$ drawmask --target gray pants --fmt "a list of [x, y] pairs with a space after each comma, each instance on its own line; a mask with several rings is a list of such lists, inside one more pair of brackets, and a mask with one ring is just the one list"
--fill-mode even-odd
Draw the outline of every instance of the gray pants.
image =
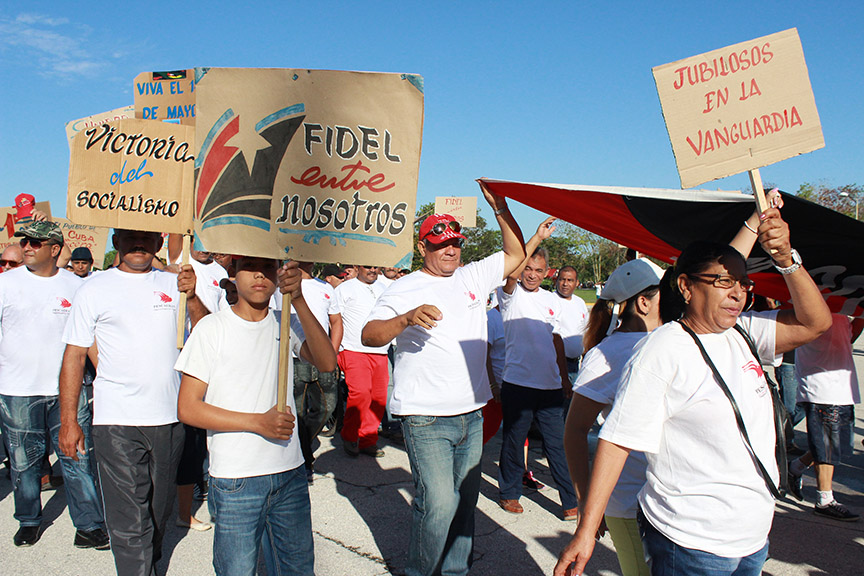
[[98, 467], [105, 510], [105, 517], [118, 576], [155, 576], [155, 563], [160, 559], [162, 542], [167, 522], [172, 512], [176, 493], [176, 475], [184, 441], [184, 430], [180, 422], [158, 426], [131, 426], [101, 425], [93, 426], [93, 438], [98, 460]]

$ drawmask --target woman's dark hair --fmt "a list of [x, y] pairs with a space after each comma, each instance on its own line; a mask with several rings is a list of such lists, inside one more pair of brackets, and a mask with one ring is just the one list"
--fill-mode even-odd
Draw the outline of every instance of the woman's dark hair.
[[[590, 312], [587, 327], [583, 337], [583, 354], [601, 342], [607, 334], [612, 318], [612, 309], [614, 302], [610, 300], [597, 299]], [[660, 286], [654, 285], [644, 289], [620, 304], [619, 318], [623, 321], [634, 313], [636, 299], [640, 296], [644, 296], [650, 299], [660, 290]]]
[[696, 241], [687, 246], [678, 258], [674, 267], [667, 269], [661, 282], [661, 293], [660, 308], [661, 318], [664, 323], [678, 319], [683, 315], [685, 308], [685, 303], [677, 284], [678, 277], [683, 274], [695, 274], [702, 273], [714, 263], [732, 260], [737, 260], [744, 263], [744, 258], [737, 250], [728, 244], [706, 241]]

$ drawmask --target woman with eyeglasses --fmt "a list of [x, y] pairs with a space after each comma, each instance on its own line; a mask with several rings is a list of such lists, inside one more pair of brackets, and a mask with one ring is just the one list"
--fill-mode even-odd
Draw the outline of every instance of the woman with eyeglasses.
[[[576, 534], [560, 556], [554, 575], [581, 574], [591, 554], [606, 505], [631, 449], [645, 453], [647, 461], [646, 483], [638, 495], [640, 532], [652, 575], [759, 575], [766, 559], [778, 473], [775, 458], [775, 437], [772, 398], [760, 365], [819, 336], [831, 326], [831, 315], [819, 291], [791, 247], [788, 227], [775, 207], [761, 214], [757, 239], [784, 278], [793, 303], [793, 310], [741, 314], [753, 284], [747, 276], [744, 258], [731, 246], [705, 242], [694, 243], [682, 252], [671, 276], [672, 292], [684, 314], [678, 319], [649, 333], [625, 367], [615, 403], [603, 427], [590, 480], [590, 490]], [[721, 379], [738, 408], [747, 443], [729, 397], [721, 385]]]

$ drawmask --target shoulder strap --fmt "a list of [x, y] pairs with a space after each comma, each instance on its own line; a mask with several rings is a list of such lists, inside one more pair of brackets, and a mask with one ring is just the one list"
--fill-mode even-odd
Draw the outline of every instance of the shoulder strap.
[[[717, 382], [729, 401], [732, 407], [738, 427], [745, 444], [753, 459], [769, 491], [776, 499], [780, 499], [782, 496], [777, 488], [772, 481], [768, 472], [756, 454], [751, 443], [741, 414], [737, 404], [731, 392], [710, 357], [707, 353], [696, 334], [687, 326], [679, 320], [678, 322], [682, 327], [693, 339], [700, 351], [704, 359], [711, 370]], [[749, 338], [745, 338], [753, 351], [755, 351], [755, 347]]]

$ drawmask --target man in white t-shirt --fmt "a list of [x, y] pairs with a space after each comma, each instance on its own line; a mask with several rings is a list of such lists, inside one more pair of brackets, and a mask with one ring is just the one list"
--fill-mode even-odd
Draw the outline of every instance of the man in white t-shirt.
[[361, 453], [378, 458], [385, 454], [378, 446], [378, 429], [384, 414], [387, 401], [388, 373], [387, 354], [388, 342], [381, 346], [366, 346], [361, 341], [361, 331], [378, 297], [385, 291], [377, 281], [379, 267], [356, 265], [357, 276], [340, 284], [335, 291], [335, 299], [343, 321], [343, 335], [338, 360], [348, 388], [348, 395], [341, 434], [345, 452], [354, 458]]
[[276, 410], [280, 328], [277, 316], [268, 307], [278, 281], [281, 293], [290, 293], [296, 314], [291, 314], [290, 349], [325, 373], [335, 369], [336, 359], [332, 344], [306, 300], [297, 263], [290, 263], [280, 268], [277, 260], [243, 257], [236, 261], [237, 304], [205, 319], [196, 326], [175, 365], [183, 374], [177, 412], [184, 423], [207, 430], [210, 456], [211, 502], [216, 517], [213, 562], [217, 575], [254, 574], [261, 548], [269, 574], [313, 575], [314, 561], [310, 503], [300, 443], [294, 431], [296, 407], [290, 395], [286, 413]]
[[[334, 411], [338, 400], [338, 371], [335, 366], [331, 371], [321, 372], [311, 363], [295, 353], [294, 358], [293, 396], [297, 407], [297, 427], [301, 450], [303, 454], [307, 479], [312, 484], [314, 456], [312, 443]], [[339, 350], [343, 334], [342, 318], [335, 297], [333, 288], [327, 283], [312, 276], [313, 262], [298, 262], [299, 270], [302, 277], [302, 287], [304, 299], [321, 327], [328, 334], [335, 353]]]
[[531, 425], [534, 420], [542, 436], [549, 467], [558, 489], [565, 520], [575, 520], [578, 516], [576, 496], [570, 477], [563, 446], [563, 403], [572, 393], [559, 326], [562, 299], [539, 287], [546, 274], [548, 257], [544, 249], [535, 247], [554, 230], [550, 219], [542, 223], [526, 247], [533, 254], [525, 260], [521, 275], [511, 274], [504, 286], [497, 291], [504, 325], [506, 344], [506, 360], [502, 390], [503, 434], [500, 463], [499, 505], [507, 512], [520, 515], [523, 511], [520, 501], [525, 464], [523, 447]]
[[487, 337], [486, 297], [525, 257], [520, 231], [502, 197], [491, 194], [481, 181], [481, 187], [501, 227], [503, 251], [461, 267], [462, 228], [450, 215], [430, 215], [420, 227], [418, 250], [423, 259], [423, 268], [396, 281], [378, 301], [363, 331], [364, 344], [378, 347], [396, 339], [392, 412], [401, 419], [415, 487], [412, 529], [406, 569], [407, 576], [468, 573], [473, 545], [474, 511], [479, 493], [483, 430], [481, 409], [491, 397], [486, 367]]
[[399, 273], [398, 269], [394, 267], [380, 267], [380, 273], [376, 282], [382, 285], [385, 289], [389, 287], [397, 278]]
[[818, 338], [798, 348], [795, 355], [795, 370], [798, 381], [798, 404], [803, 407], [807, 423], [809, 451], [789, 464], [791, 493], [799, 500], [803, 500], [802, 487], [802, 474], [814, 462], [817, 479], [817, 502], [813, 512], [817, 515], [841, 521], [857, 521], [860, 516], [837, 502], [833, 494], [833, 475], [835, 466], [852, 453], [854, 405], [860, 403], [859, 383], [852, 353], [852, 344], [858, 337], [864, 327], [864, 319], [857, 319], [853, 322], [845, 315], [834, 313], [832, 317], [832, 327]]
[[75, 411], [78, 422], [84, 432], [84, 453], [75, 461], [59, 449], [58, 438], [60, 425], [59, 376], [64, 346], [61, 339], [75, 295], [83, 281], [75, 275], [57, 267], [57, 260], [64, 242], [62, 232], [56, 223], [41, 221], [20, 227], [14, 235], [21, 238], [23, 265], [0, 276], [0, 326], [5, 336], [0, 342], [0, 425], [9, 445], [16, 520], [20, 527], [13, 539], [15, 546], [31, 546], [39, 540], [42, 515], [41, 490], [41, 465], [49, 435], [61, 464], [70, 516], [77, 530], [74, 543], [79, 548], [109, 549], [108, 537], [105, 532], [101, 500], [96, 488], [90, 433], [91, 415], [87, 400], [83, 393], [78, 396]]
[[579, 283], [577, 273], [573, 266], [567, 265], [559, 269], [555, 284], [555, 294], [560, 298], [561, 312], [559, 320], [559, 333], [563, 341], [569, 379], [573, 383], [578, 372], [580, 360], [583, 352], [582, 339], [587, 325], [588, 311], [584, 300], [573, 294]]
[[84, 436], [75, 418], [88, 350], [96, 343], [98, 350], [97, 375], [93, 383], [93, 432], [106, 520], [118, 576], [152, 574], [161, 555], [161, 545], [167, 521], [173, 509], [178, 463], [183, 445], [184, 431], [177, 419], [176, 407], [179, 378], [173, 368], [178, 352], [176, 346], [179, 293], [187, 295], [187, 311], [194, 325], [207, 311], [195, 294], [195, 275], [188, 264], [176, 275], [151, 268], [155, 253], [163, 243], [160, 233], [117, 229], [112, 239], [120, 260], [119, 266], [98, 274], [84, 283], [75, 296], [63, 337], [66, 344], [60, 376], [61, 426], [59, 440], [62, 451], [73, 456], [84, 449]]

